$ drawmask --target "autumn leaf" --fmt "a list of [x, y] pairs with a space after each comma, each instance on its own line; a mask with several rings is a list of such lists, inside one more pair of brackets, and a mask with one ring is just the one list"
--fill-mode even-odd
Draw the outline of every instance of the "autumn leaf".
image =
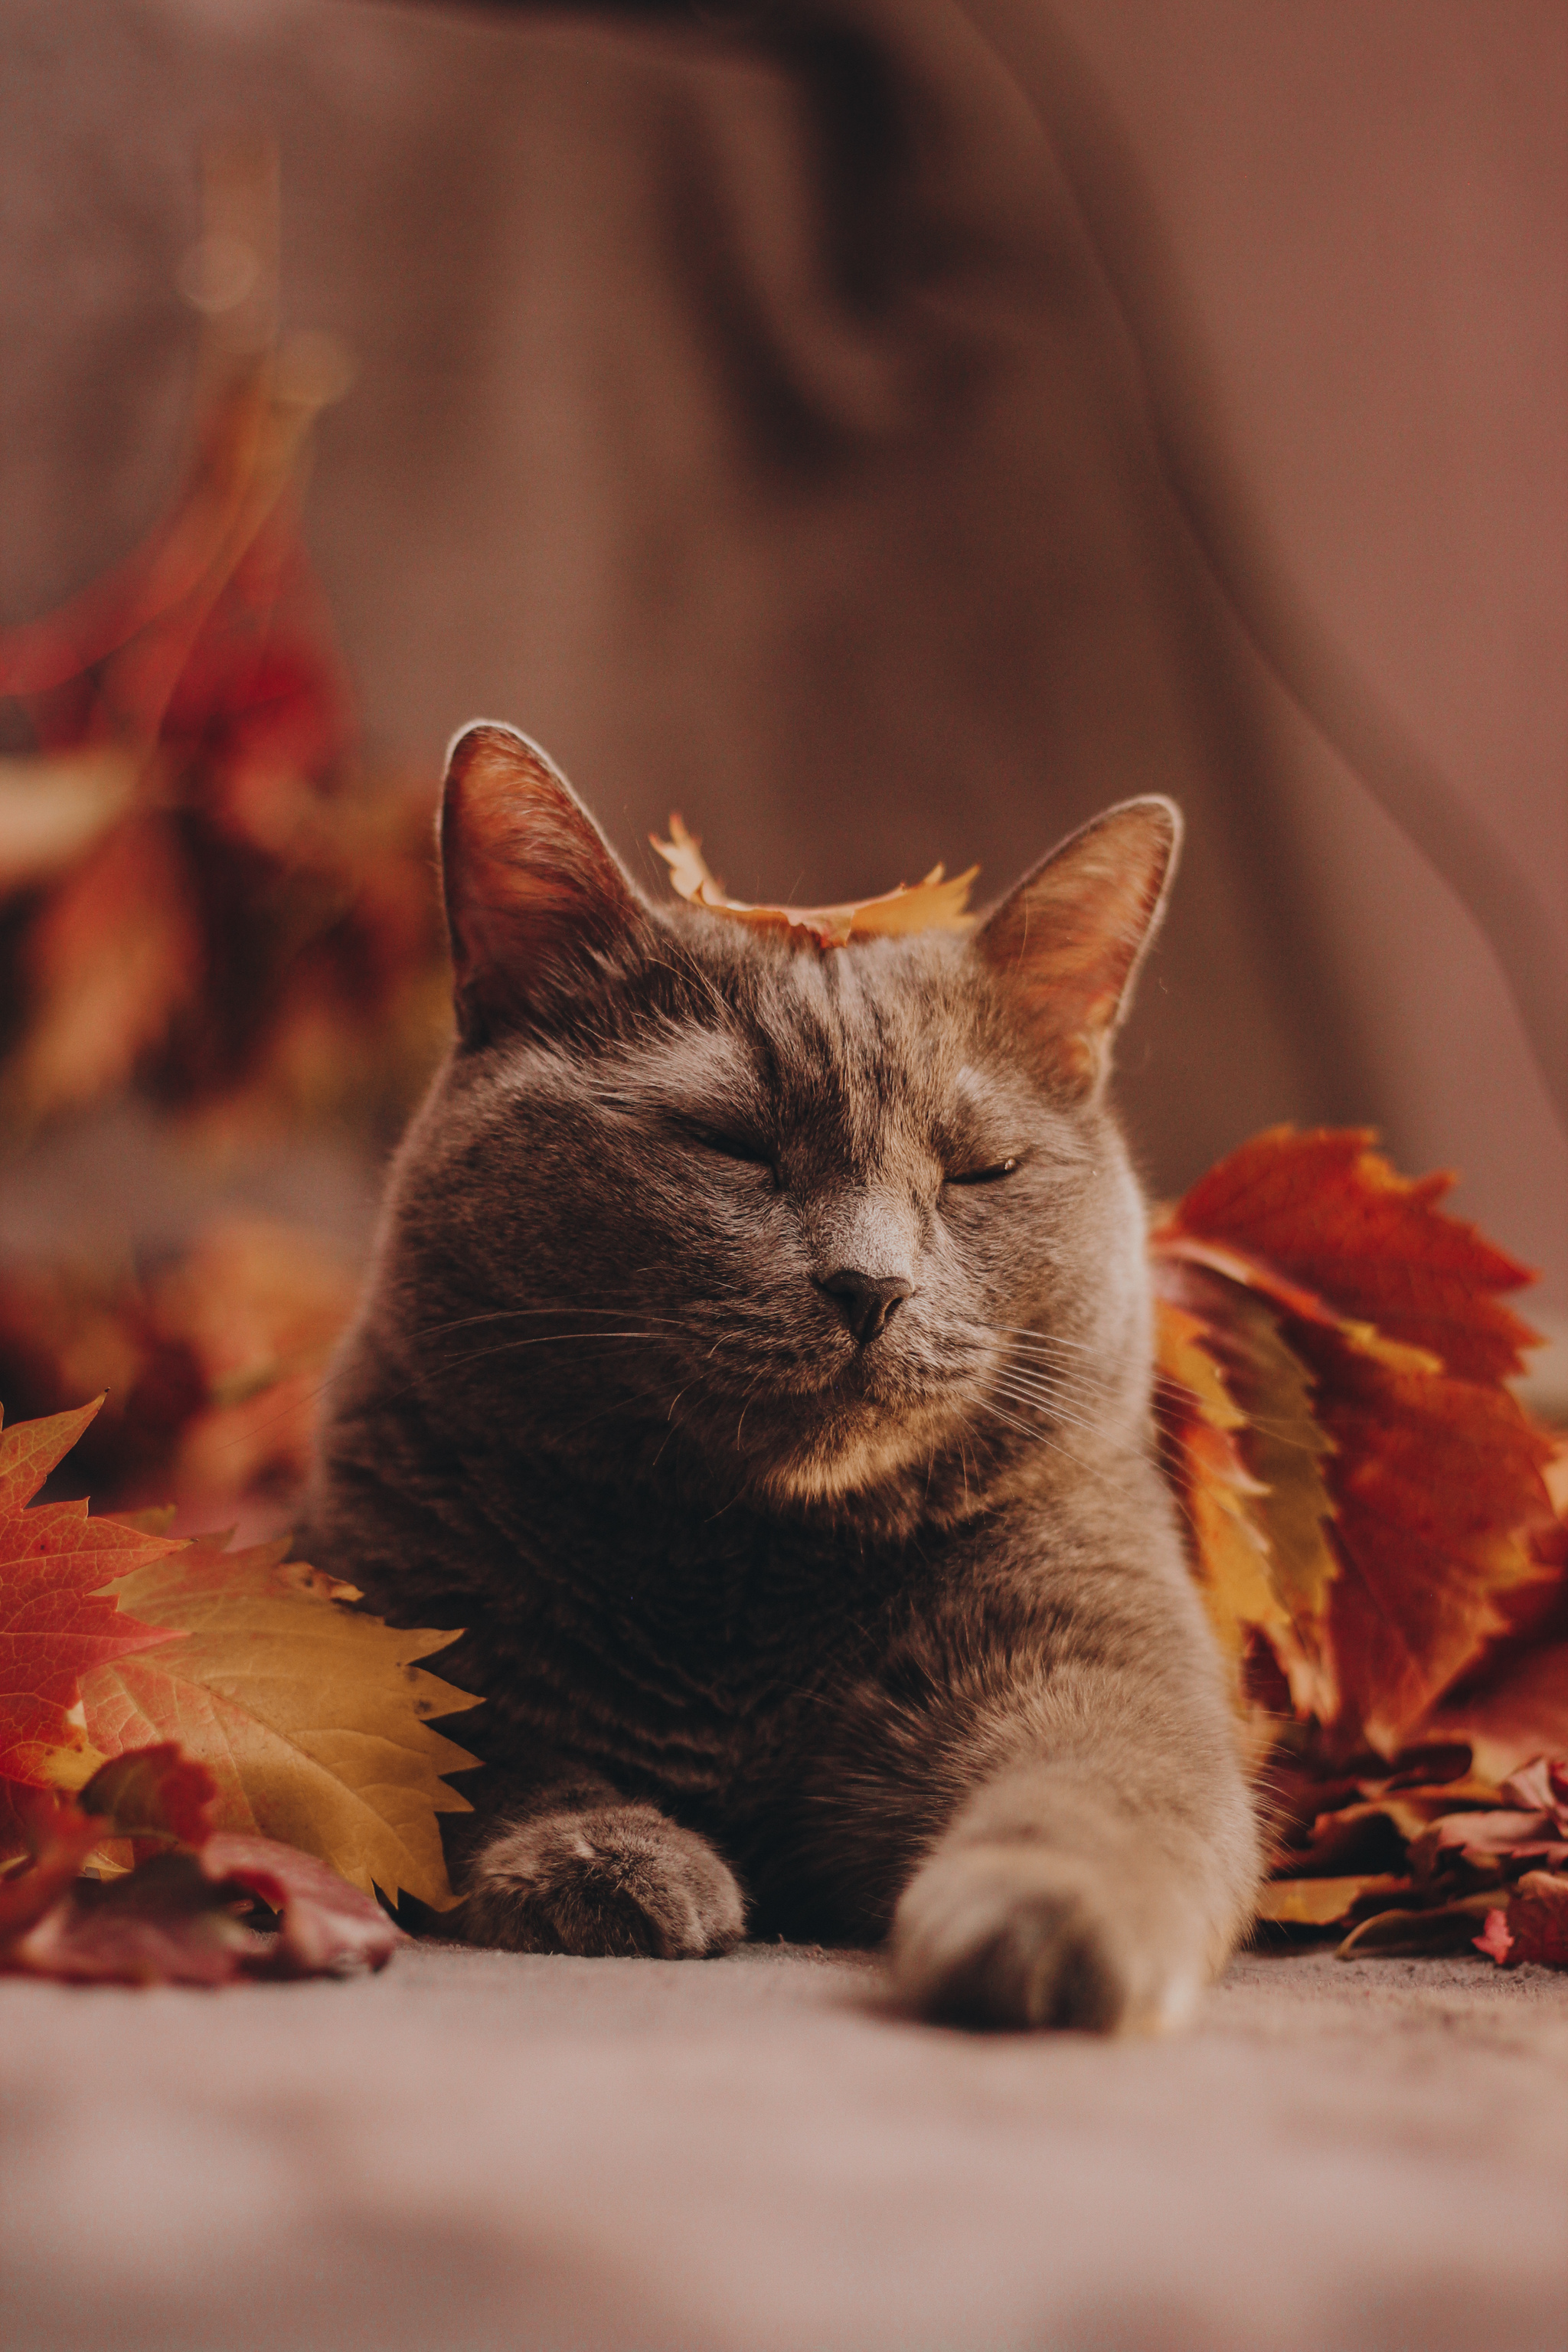
[[[33, 1866], [0, 1885], [0, 1969], [77, 1981], [226, 1983], [240, 1977], [299, 1977], [384, 1965], [402, 1937], [374, 1899], [344, 1883], [316, 1859], [263, 1837], [211, 1831], [207, 1820], [216, 1794], [211, 1776], [168, 1743], [107, 1763], [72, 1801], [51, 1791], [31, 1791], [26, 1816]], [[157, 1841], [162, 1850], [108, 1882], [79, 1879], [79, 1862], [106, 1831]], [[240, 1916], [258, 1900], [278, 1915], [277, 1933], [258, 1932]]]
[[1481, 1893], [1426, 1908], [1395, 1906], [1373, 1914], [1354, 1926], [1337, 1948], [1336, 1957], [1346, 1961], [1363, 1958], [1435, 1958], [1464, 1953], [1476, 1941], [1478, 1926], [1484, 1924], [1490, 1907], [1490, 1897]]
[[[1200, 1181], [1151, 1237], [1156, 1289], [1168, 1303], [1199, 1315], [1204, 1349], [1224, 1367], [1233, 1404], [1257, 1430], [1234, 1437], [1237, 1454], [1270, 1498], [1251, 1501], [1247, 1516], [1268, 1538], [1269, 1602], [1251, 1621], [1274, 1648], [1298, 1710], [1392, 1753], [1510, 1621], [1510, 1596], [1547, 1574], [1541, 1546], [1556, 1517], [1542, 1477], [1552, 1450], [1501, 1383], [1531, 1334], [1495, 1295], [1525, 1278], [1522, 1269], [1436, 1207], [1447, 1180], [1413, 1184], [1394, 1176], [1360, 1133], [1298, 1135], [1281, 1128], [1254, 1140]], [[1292, 1644], [1280, 1643], [1275, 1607], [1290, 1615]]]
[[703, 860], [700, 842], [689, 833], [679, 814], [671, 813], [668, 840], [650, 836], [653, 847], [668, 867], [672, 888], [688, 902], [754, 928], [782, 932], [796, 945], [810, 942], [824, 950], [844, 946], [853, 938], [907, 934], [932, 929], [964, 929], [973, 922], [966, 910], [977, 866], [951, 880], [944, 879], [944, 867], [939, 863], [918, 886], [900, 885], [890, 892], [868, 899], [812, 908], [753, 905], [728, 897]]
[[1538, 1872], [1523, 1876], [1504, 1907], [1487, 1910], [1484, 1933], [1472, 1939], [1478, 1948], [1501, 1965], [1515, 1966], [1527, 1962], [1568, 1969], [1568, 1875]]
[[1396, 1371], [1330, 1340], [1304, 1350], [1319, 1373], [1320, 1415], [1338, 1451], [1329, 1473], [1336, 1504], [1335, 1538], [1344, 1570], [1331, 1597], [1330, 1629], [1344, 1706], [1375, 1745], [1392, 1750], [1458, 1675], [1483, 1641], [1507, 1626], [1499, 1596], [1542, 1574], [1530, 1538], [1548, 1511], [1538, 1473], [1546, 1449], [1510, 1394], [1424, 1370]]
[[[1510, 1958], [1512, 1905], [1520, 1892], [1568, 1883], [1536, 1867], [1544, 1860], [1556, 1871], [1568, 1860], [1568, 1760], [1540, 1756], [1499, 1785], [1477, 1772], [1463, 1743], [1427, 1744], [1385, 1763], [1368, 1755], [1349, 1779], [1319, 1763], [1315, 1781], [1309, 1758], [1282, 1756], [1273, 1781], [1282, 1803], [1272, 1876], [1261, 1893], [1258, 1916], [1278, 1933], [1292, 1936], [1333, 1927], [1347, 1930], [1338, 1950], [1342, 1958], [1461, 1952], [1473, 1944], [1500, 1961]], [[1546, 1949], [1549, 1914], [1531, 1915]], [[1323, 1799], [1323, 1809], [1313, 1811], [1313, 1786]]]
[[[428, 854], [429, 780], [370, 786], [358, 769], [353, 694], [299, 523], [302, 465], [313, 417], [345, 384], [344, 354], [323, 337], [268, 337], [258, 315], [238, 345], [212, 320], [189, 475], [140, 550], [57, 611], [0, 635], [0, 685], [35, 748], [0, 765], [0, 993], [9, 1011], [0, 1102], [23, 1129], [132, 1086], [230, 1145], [279, 1121], [340, 1112], [390, 1130], [410, 1107], [450, 1027], [442, 923]], [[262, 173], [246, 202], [259, 216], [245, 240], [259, 252], [276, 232]]]
[[479, 1704], [414, 1664], [458, 1638], [455, 1633], [396, 1631], [345, 1604], [359, 1596], [306, 1565], [284, 1561], [284, 1541], [230, 1554], [211, 1538], [150, 1564], [123, 1586], [128, 1604], [186, 1637], [160, 1657], [116, 1659], [85, 1676], [81, 1688], [88, 1738], [107, 1757], [173, 1738], [214, 1775], [224, 1829], [263, 1833], [318, 1857], [368, 1894], [379, 1886], [393, 1902], [406, 1892], [437, 1911], [452, 1907], [437, 1814], [470, 1809], [440, 1776], [473, 1768], [476, 1759], [429, 1727], [429, 1721]]
[[1272, 1585], [1268, 1539], [1255, 1513], [1265, 1490], [1246, 1467], [1237, 1438], [1246, 1421], [1230, 1394], [1202, 1321], [1169, 1302], [1161, 1302], [1158, 1321], [1159, 1410], [1166, 1468], [1191, 1529], [1193, 1566], [1223, 1649], [1238, 1667], [1250, 1629], [1262, 1629], [1281, 1651], [1290, 1648], [1291, 1622]]
[[1558, 1518], [1553, 1526], [1534, 1531], [1533, 1549], [1542, 1564], [1543, 1583], [1502, 1594], [1500, 1603], [1510, 1620], [1507, 1629], [1467, 1670], [1462, 1681], [1445, 1693], [1430, 1721], [1435, 1731], [1468, 1741], [1482, 1769], [1500, 1780], [1541, 1749], [1568, 1755], [1568, 1439], [1559, 1436], [1542, 1475]]
[[73, 1468], [115, 1511], [140, 1510], [158, 1497], [175, 1496], [184, 1526], [224, 1524], [240, 1517], [253, 1537], [271, 1535], [286, 1525], [308, 1467], [315, 1410], [332, 1349], [352, 1312], [358, 1286], [354, 1269], [312, 1234], [260, 1220], [225, 1218], [201, 1233], [189, 1249], [142, 1270], [65, 1262], [0, 1270], [0, 1391], [42, 1413], [100, 1387], [110, 1390], [109, 1403], [87, 1434]]
[[1530, 1281], [1530, 1271], [1437, 1206], [1455, 1181], [1446, 1172], [1414, 1181], [1398, 1177], [1362, 1129], [1300, 1132], [1280, 1126], [1266, 1131], [1220, 1162], [1194, 1186], [1162, 1227], [1161, 1245], [1212, 1242], [1253, 1260], [1252, 1278], [1277, 1277], [1331, 1304], [1335, 1320], [1370, 1325], [1387, 1339], [1431, 1352], [1453, 1378], [1475, 1381], [1498, 1381], [1522, 1369], [1521, 1349], [1536, 1343], [1536, 1334], [1497, 1297]]
[[1358, 1907], [1368, 1904], [1385, 1908], [1382, 1899], [1408, 1889], [1409, 1880], [1392, 1874], [1366, 1874], [1354, 1875], [1271, 1880], [1261, 1889], [1257, 1908], [1258, 1919], [1270, 1924], [1321, 1927], [1342, 1924], [1351, 1918]]
[[80, 1755], [89, 1743], [73, 1714], [79, 1706], [80, 1676], [175, 1641], [174, 1629], [138, 1622], [104, 1589], [179, 1549], [175, 1544], [107, 1518], [89, 1517], [86, 1501], [26, 1507], [99, 1409], [100, 1401], [46, 1421], [15, 1424], [0, 1435], [0, 1777], [36, 1785], [59, 1780], [61, 1755]]
[[0, 1966], [14, 1947], [25, 1938], [74, 1883], [83, 1862], [103, 1834], [101, 1822], [79, 1811], [69, 1798], [54, 1790], [14, 1788], [11, 1793], [22, 1834], [17, 1850], [32, 1853], [32, 1868], [0, 1881]]
[[1333, 1445], [1311, 1415], [1308, 1375], [1266, 1307], [1235, 1286], [1223, 1287], [1199, 1270], [1156, 1261], [1157, 1407], [1166, 1460], [1192, 1529], [1194, 1568], [1225, 1649], [1239, 1663], [1253, 1632], [1268, 1639], [1298, 1712], [1331, 1721], [1338, 1709], [1338, 1692], [1325, 1636], [1328, 1588], [1339, 1567], [1324, 1531], [1332, 1508], [1320, 1465]]
[[162, 1045], [179, 1012], [203, 988], [205, 949], [184, 858], [170, 828], [155, 815], [127, 818], [67, 875], [28, 928], [19, 947], [19, 988], [37, 1010], [5, 1073], [4, 1097], [8, 1114], [23, 1126], [83, 1105], [128, 1082], [144, 1054]]
[[205, 1768], [185, 1755], [174, 1742], [165, 1742], [125, 1753], [100, 1765], [76, 1800], [83, 1813], [97, 1818], [104, 1837], [157, 1837], [200, 1845], [212, 1832], [216, 1785]]

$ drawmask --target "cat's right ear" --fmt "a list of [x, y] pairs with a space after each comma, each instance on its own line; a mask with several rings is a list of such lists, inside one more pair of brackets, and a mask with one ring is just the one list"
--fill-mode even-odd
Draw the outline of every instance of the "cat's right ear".
[[512, 1029], [550, 1029], [581, 994], [583, 985], [646, 920], [634, 889], [607, 843], [559, 771], [538, 746], [509, 726], [481, 720], [457, 735], [448, 754], [440, 821], [440, 850], [459, 1034], [465, 1045], [479, 1045]]

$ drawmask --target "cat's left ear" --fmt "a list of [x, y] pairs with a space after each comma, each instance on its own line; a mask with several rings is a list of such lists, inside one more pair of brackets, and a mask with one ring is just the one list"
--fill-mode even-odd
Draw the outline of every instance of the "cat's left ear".
[[616, 950], [627, 945], [647, 919], [633, 887], [597, 826], [547, 755], [527, 737], [502, 724], [478, 721], [458, 734], [448, 753], [440, 824], [442, 871], [454, 971], [456, 1015], [464, 1044], [479, 1045], [510, 1029], [554, 1027]]
[[1072, 1097], [1084, 1098], [1100, 1087], [1109, 1069], [1111, 1040], [1129, 1006], [1137, 973], [1162, 917], [1177, 861], [1183, 828], [1179, 809], [1163, 796], [1148, 796], [1120, 804], [1089, 822], [1044, 859], [986, 919], [972, 945], [993, 972], [1051, 1078]]

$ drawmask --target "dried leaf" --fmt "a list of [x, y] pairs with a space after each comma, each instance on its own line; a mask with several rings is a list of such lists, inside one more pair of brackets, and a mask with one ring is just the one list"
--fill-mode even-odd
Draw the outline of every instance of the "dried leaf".
[[[217, 1985], [247, 1977], [298, 1977], [384, 1966], [403, 1936], [373, 1899], [342, 1881], [318, 1861], [266, 1838], [201, 1830], [194, 1849], [164, 1852], [105, 1884], [76, 1877], [79, 1859], [101, 1830], [101, 1820], [57, 1799], [43, 1828], [34, 1869], [0, 1886], [0, 1969], [71, 1981]], [[190, 1794], [192, 1767], [184, 1762], [146, 1774], [143, 1759], [127, 1759], [120, 1793], [125, 1797], [141, 1770], [142, 1793], [178, 1770]], [[238, 1916], [256, 1898], [279, 1916], [277, 1934], [258, 1933]]]
[[19, 950], [19, 984], [34, 1013], [5, 1076], [4, 1097], [10, 1115], [24, 1126], [82, 1106], [128, 1082], [143, 1056], [163, 1046], [179, 1013], [199, 994], [205, 978], [205, 951], [185, 860], [169, 823], [154, 815], [135, 815], [121, 822], [64, 878], [26, 932]]
[[1557, 1864], [1568, 1862], [1568, 1839], [1558, 1832], [1552, 1811], [1510, 1807], [1440, 1815], [1409, 1842], [1409, 1865], [1417, 1877], [1432, 1876], [1450, 1854], [1457, 1853], [1472, 1865], [1483, 1865], [1496, 1856], [1513, 1861], [1537, 1859]]
[[1479, 1948], [1510, 1967], [1526, 1962], [1568, 1969], [1568, 1876], [1549, 1873], [1531, 1873], [1523, 1877], [1510, 1895], [1505, 1913], [1488, 1912], [1485, 1938], [1475, 1938]]
[[170, 1852], [108, 1882], [77, 1881], [61, 1892], [26, 1933], [0, 1946], [0, 1969], [68, 1981], [219, 1985], [250, 1971], [267, 1973], [270, 1940], [252, 1931], [236, 1914], [237, 1894], [226, 1896], [210, 1884], [194, 1855]]
[[890, 892], [868, 899], [813, 908], [752, 905], [729, 898], [702, 858], [700, 842], [689, 833], [679, 814], [671, 813], [668, 841], [650, 835], [653, 847], [669, 868], [672, 887], [688, 902], [755, 928], [783, 932], [795, 944], [813, 943], [823, 950], [844, 946], [853, 938], [908, 934], [933, 929], [966, 929], [973, 920], [966, 911], [977, 866], [949, 881], [940, 863], [916, 886], [901, 885]]
[[[1329, 1722], [1338, 1711], [1338, 1691], [1326, 1634], [1329, 1591], [1339, 1566], [1326, 1530], [1334, 1509], [1321, 1466], [1334, 1446], [1312, 1415], [1310, 1381], [1304, 1365], [1284, 1339], [1268, 1305], [1242, 1287], [1178, 1261], [1156, 1256], [1153, 1266], [1157, 1295], [1157, 1354], [1163, 1382], [1158, 1401], [1162, 1423], [1180, 1452], [1193, 1408], [1181, 1402], [1184, 1389], [1207, 1419], [1215, 1416], [1203, 1393], [1205, 1362], [1218, 1368], [1223, 1380], [1230, 1454], [1249, 1482], [1241, 1506], [1250, 1541], [1258, 1557], [1268, 1597], [1236, 1583], [1234, 1622], [1221, 1630], [1230, 1650], [1243, 1649], [1249, 1627], [1267, 1637], [1298, 1712]], [[1207, 1531], [1193, 1520], [1200, 1558]], [[1200, 1571], [1200, 1581], [1217, 1582], [1212, 1572]]]
[[1361, 1958], [1438, 1957], [1464, 1952], [1475, 1942], [1478, 1922], [1484, 1922], [1496, 1898], [1484, 1893], [1424, 1910], [1392, 1908], [1371, 1916], [1355, 1926], [1337, 1948], [1336, 1957], [1346, 1961]]
[[1268, 1542], [1255, 1509], [1265, 1490], [1245, 1466], [1237, 1435], [1245, 1424], [1198, 1319], [1166, 1301], [1160, 1301], [1158, 1318], [1159, 1412], [1166, 1465], [1190, 1528], [1193, 1567], [1221, 1645], [1238, 1668], [1251, 1627], [1260, 1628], [1281, 1652], [1293, 1649], [1291, 1619], [1273, 1588]]
[[294, 492], [312, 415], [342, 386], [342, 369], [296, 342], [227, 352], [201, 379], [216, 391], [196, 423], [192, 476], [143, 548], [57, 613], [0, 636], [0, 690], [16, 698], [39, 745], [36, 757], [0, 767], [0, 894], [29, 892], [0, 941], [0, 994], [18, 1010], [0, 1094], [15, 1123], [45, 1120], [132, 1083], [163, 1102], [198, 1107], [202, 1127], [226, 1134], [329, 1109], [395, 1124], [407, 1109], [444, 1043], [443, 938], [428, 856], [428, 793], [353, 791], [353, 700], [300, 533]]
[[1502, 1785], [1501, 1793], [1510, 1806], [1524, 1811], [1536, 1810], [1548, 1816], [1561, 1833], [1568, 1837], [1568, 1760], [1542, 1754], [1509, 1776]]
[[45, 1422], [16, 1424], [0, 1437], [0, 1777], [34, 1785], [58, 1780], [58, 1751], [83, 1751], [89, 1742], [75, 1715], [82, 1674], [174, 1641], [174, 1631], [136, 1621], [103, 1588], [179, 1549], [178, 1545], [108, 1519], [89, 1517], [86, 1502], [26, 1507], [99, 1408], [97, 1403]]
[[207, 1769], [184, 1754], [176, 1743], [167, 1742], [123, 1754], [100, 1766], [76, 1800], [83, 1814], [98, 1818], [101, 1833], [128, 1837], [143, 1836], [165, 1837], [200, 1846], [212, 1832], [211, 1811], [218, 1791]]
[[1446, 1693], [1432, 1718], [1435, 1727], [1470, 1744], [1480, 1768], [1500, 1780], [1541, 1751], [1568, 1755], [1568, 1438], [1559, 1437], [1542, 1475], [1558, 1517], [1555, 1526], [1533, 1533], [1533, 1549], [1542, 1566], [1543, 1584], [1502, 1594], [1500, 1604], [1510, 1620], [1509, 1630], [1468, 1670], [1461, 1683]]
[[82, 1864], [101, 1835], [101, 1823], [80, 1812], [69, 1800], [56, 1791], [9, 1785], [9, 1801], [16, 1806], [23, 1835], [21, 1850], [33, 1855], [32, 1869], [0, 1882], [0, 1964], [8, 1948], [28, 1934], [75, 1881]]
[[1329, 1334], [1301, 1334], [1298, 1341], [1317, 1376], [1320, 1418], [1337, 1449], [1326, 1473], [1335, 1503], [1334, 1540], [1343, 1567], [1331, 1592], [1328, 1624], [1345, 1714], [1378, 1748], [1394, 1752], [1492, 1633], [1507, 1628], [1500, 1597], [1542, 1575], [1531, 1537], [1549, 1513], [1539, 1473], [1546, 1447], [1507, 1391], [1425, 1370], [1396, 1370]]
[[1272, 1880], [1262, 1888], [1258, 1904], [1258, 1917], [1271, 1923], [1320, 1927], [1336, 1926], [1350, 1918], [1358, 1904], [1406, 1890], [1410, 1882], [1395, 1874], [1374, 1874], [1335, 1877], [1310, 1877]]
[[472, 1768], [475, 1759], [429, 1727], [429, 1721], [479, 1704], [414, 1664], [458, 1638], [455, 1633], [395, 1630], [343, 1603], [357, 1595], [301, 1563], [284, 1563], [282, 1542], [231, 1554], [209, 1539], [145, 1569], [124, 1587], [128, 1601], [158, 1623], [181, 1629], [187, 1638], [160, 1658], [118, 1660], [84, 1678], [81, 1693], [89, 1738], [105, 1756], [173, 1738], [211, 1771], [218, 1788], [218, 1817], [226, 1831], [257, 1831], [318, 1857], [369, 1894], [379, 1886], [392, 1901], [405, 1891], [437, 1911], [452, 1906], [436, 1815], [469, 1807], [440, 1777]]
[[279, 1937], [267, 1973], [286, 1976], [316, 1975], [363, 1965], [378, 1970], [391, 1956], [403, 1936], [372, 1896], [351, 1885], [315, 1857], [265, 1837], [221, 1831], [207, 1839], [199, 1856], [205, 1874], [221, 1889], [237, 1885], [254, 1895], [280, 1915]]
[[1477, 1949], [1500, 1965], [1506, 1964], [1514, 1941], [1507, 1927], [1507, 1914], [1505, 1908], [1496, 1907], [1487, 1912], [1483, 1934], [1472, 1939]]

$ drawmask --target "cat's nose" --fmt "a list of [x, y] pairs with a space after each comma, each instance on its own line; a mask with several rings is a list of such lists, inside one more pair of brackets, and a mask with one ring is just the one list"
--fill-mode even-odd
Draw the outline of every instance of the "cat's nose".
[[910, 1282], [900, 1276], [874, 1276], [853, 1268], [841, 1268], [818, 1280], [818, 1286], [833, 1300], [857, 1341], [863, 1346], [876, 1339], [914, 1287]]

